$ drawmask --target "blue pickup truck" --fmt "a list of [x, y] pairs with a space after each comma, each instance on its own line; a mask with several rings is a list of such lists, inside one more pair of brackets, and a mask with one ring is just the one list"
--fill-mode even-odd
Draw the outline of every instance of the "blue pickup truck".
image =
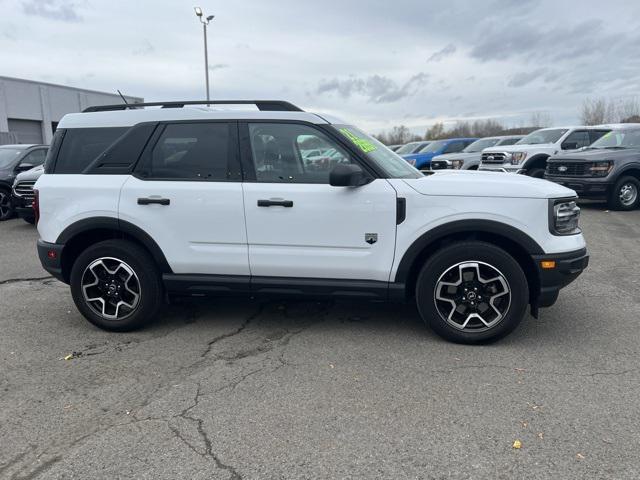
[[419, 169], [429, 169], [432, 158], [437, 155], [460, 152], [470, 144], [477, 140], [477, 138], [452, 138], [454, 139], [449, 139], [433, 141], [415, 153], [407, 155], [400, 155], [409, 163]]

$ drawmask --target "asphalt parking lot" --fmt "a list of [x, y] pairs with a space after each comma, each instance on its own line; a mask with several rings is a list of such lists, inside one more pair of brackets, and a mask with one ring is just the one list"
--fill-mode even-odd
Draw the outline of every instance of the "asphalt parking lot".
[[[333, 302], [258, 302], [219, 300], [185, 300], [169, 306], [156, 324], [137, 333], [115, 334], [96, 330], [77, 313], [66, 286], [47, 277], [35, 256], [36, 229], [16, 219], [0, 225], [0, 478], [366, 478], [577, 478], [640, 478], [640, 328], [640, 212], [609, 212], [597, 205], [584, 205], [582, 223], [592, 257], [590, 267], [538, 321], [528, 316], [516, 333], [494, 345], [477, 347], [448, 344], [424, 328], [412, 306]], [[511, 447], [516, 439], [522, 443], [520, 450]]]

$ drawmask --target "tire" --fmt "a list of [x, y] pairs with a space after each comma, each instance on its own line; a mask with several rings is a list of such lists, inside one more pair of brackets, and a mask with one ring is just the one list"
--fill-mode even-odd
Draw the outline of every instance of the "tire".
[[527, 175], [534, 178], [544, 178], [545, 169], [539, 168], [534, 168], [532, 169], [527, 171]]
[[626, 176], [619, 179], [611, 191], [608, 200], [608, 205], [611, 210], [629, 211], [637, 208], [640, 204], [640, 182], [637, 178], [630, 176]]
[[[517, 327], [524, 316], [529, 300], [528, 284], [524, 272], [516, 260], [503, 250], [491, 244], [477, 241], [456, 243], [439, 250], [428, 259], [418, 277], [416, 285], [416, 300], [420, 315], [430, 328], [443, 338], [456, 343], [471, 344], [491, 343], [507, 335]], [[493, 307], [487, 301], [488, 297], [492, 301]], [[454, 305], [460, 306], [461, 310], [457, 311]], [[460, 286], [447, 285], [460, 283]]]
[[148, 252], [136, 244], [125, 240], [107, 240], [91, 246], [79, 255], [72, 267], [70, 282], [73, 299], [78, 309], [89, 322], [104, 330], [120, 332], [135, 330], [154, 319], [163, 301], [163, 289], [158, 269]]
[[4, 221], [10, 219], [14, 216], [14, 210], [11, 198], [11, 192], [0, 187], [0, 221]]

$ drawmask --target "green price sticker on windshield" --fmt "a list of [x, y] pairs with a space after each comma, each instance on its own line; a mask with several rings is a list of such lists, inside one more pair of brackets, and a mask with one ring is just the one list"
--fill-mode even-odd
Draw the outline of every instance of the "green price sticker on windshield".
[[376, 146], [368, 140], [364, 138], [360, 138], [354, 134], [346, 128], [343, 128], [339, 131], [344, 135], [350, 140], [365, 153], [369, 153], [378, 149]]

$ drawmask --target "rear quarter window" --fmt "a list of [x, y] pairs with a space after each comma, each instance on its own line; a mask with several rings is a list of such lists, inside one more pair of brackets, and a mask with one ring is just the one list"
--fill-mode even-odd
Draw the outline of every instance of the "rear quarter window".
[[106, 151], [111, 145], [130, 129], [127, 127], [109, 127], [107, 128], [86, 128], [68, 129], [65, 131], [61, 146], [56, 159], [54, 168], [52, 173], [61, 174], [79, 174], [100, 155]]

